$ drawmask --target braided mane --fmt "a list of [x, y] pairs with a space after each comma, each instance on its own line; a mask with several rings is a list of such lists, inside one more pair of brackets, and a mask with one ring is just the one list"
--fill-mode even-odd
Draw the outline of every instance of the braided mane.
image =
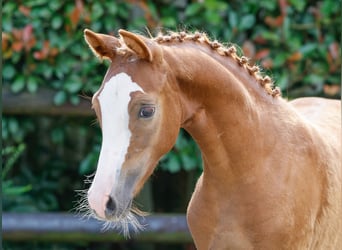
[[217, 41], [218, 40], [211, 41], [205, 33], [201, 32], [196, 32], [192, 34], [183, 31], [178, 33], [176, 32], [171, 32], [167, 35], [160, 34], [156, 37], [151, 39], [160, 44], [174, 42], [178, 42], [191, 41], [198, 44], [203, 45], [207, 45], [214, 51], [218, 54], [222, 56], [228, 56], [235, 60], [238, 64], [240, 66], [247, 70], [250, 75], [254, 77], [259, 84], [265, 89], [266, 93], [274, 97], [281, 95], [281, 91], [279, 87], [274, 86], [272, 79], [268, 75], [263, 75], [258, 65], [250, 65], [247, 57], [238, 55], [236, 47], [233, 45], [227, 47]]

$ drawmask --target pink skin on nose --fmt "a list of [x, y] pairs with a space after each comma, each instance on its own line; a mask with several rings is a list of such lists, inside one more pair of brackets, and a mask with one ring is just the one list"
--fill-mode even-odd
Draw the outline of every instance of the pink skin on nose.
[[104, 213], [105, 211], [107, 202], [109, 198], [109, 195], [99, 196], [101, 195], [95, 196], [97, 195], [92, 195], [92, 190], [89, 190], [88, 193], [88, 201], [92, 210], [95, 211], [96, 215], [101, 218], [104, 219], [106, 218]]

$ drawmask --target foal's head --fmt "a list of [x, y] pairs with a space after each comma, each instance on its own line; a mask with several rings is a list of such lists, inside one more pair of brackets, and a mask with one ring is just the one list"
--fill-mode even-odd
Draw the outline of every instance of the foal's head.
[[164, 62], [161, 47], [151, 40], [120, 29], [120, 39], [111, 36], [95, 33], [89, 30], [85, 30], [85, 38], [91, 49], [98, 57], [110, 60], [111, 64], [99, 89], [93, 96], [92, 103], [101, 127], [103, 139], [96, 174], [88, 193], [88, 203], [93, 213], [102, 220], [118, 222], [125, 226], [129, 223], [136, 223], [133, 214], [132, 199], [140, 190], [146, 180], [151, 174], [161, 156], [168, 152], [174, 144], [180, 127], [181, 114], [178, 100], [174, 98], [175, 89], [169, 83], [173, 78], [168, 72], [168, 65]]

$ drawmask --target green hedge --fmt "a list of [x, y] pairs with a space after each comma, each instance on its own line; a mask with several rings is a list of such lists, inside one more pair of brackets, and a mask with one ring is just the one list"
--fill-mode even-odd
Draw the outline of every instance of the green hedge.
[[38, 88], [45, 86], [57, 90], [55, 101], [57, 105], [69, 100], [76, 105], [79, 101], [78, 92], [93, 93], [101, 81], [105, 67], [97, 62], [83, 41], [83, 29], [87, 27], [99, 32], [114, 34], [117, 29], [122, 28], [141, 32], [147, 27], [153, 31], [161, 29], [173, 29], [203, 30], [213, 37], [225, 42], [232, 42], [240, 45], [246, 54], [261, 64], [271, 74], [278, 85], [291, 96], [291, 89], [304, 88], [301, 94], [329, 95], [329, 87], [340, 84], [340, 29], [341, 25], [340, 14], [340, 1], [330, 0], [320, 2], [312, 1], [278, 1], [284, 5], [279, 5], [277, 1], [262, 0], [256, 1], [251, 0], [242, 5], [237, 1], [230, 1], [230, 5], [224, 1], [203, 1], [199, 2], [175, 1], [143, 1], [138, 4], [128, 4], [122, 1], [65, 1], [29, 0], [24, 2], [20, 1], [5, 1], [3, 8], [3, 41], [2, 45], [4, 64], [3, 73], [4, 85], [9, 85], [13, 92], [27, 91], [36, 92]]

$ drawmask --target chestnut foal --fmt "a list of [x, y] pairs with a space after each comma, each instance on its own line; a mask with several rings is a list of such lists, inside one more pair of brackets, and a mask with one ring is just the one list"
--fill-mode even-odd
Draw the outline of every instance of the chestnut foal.
[[98, 91], [93, 96], [92, 103], [102, 128], [103, 140], [96, 174], [88, 193], [88, 206], [94, 216], [121, 226], [126, 234], [128, 222], [137, 230], [140, 225], [133, 215], [138, 211], [132, 207], [132, 201], [154, 169], [159, 159], [173, 147], [181, 127], [190, 133], [200, 147], [204, 164], [203, 173], [198, 181], [187, 211], [188, 224], [197, 249], [271, 249], [337, 249], [342, 246], [341, 219], [341, 102], [317, 98], [302, 98], [289, 102], [280, 97], [280, 91], [274, 87], [270, 78], [262, 75], [257, 66], [250, 65], [246, 57], [238, 56], [234, 46], [226, 47], [215, 41], [210, 41], [205, 34], [180, 32], [154, 38], [148, 38], [123, 30], [119, 30], [120, 38], [85, 30], [85, 39], [97, 57], [110, 60], [111, 64]]

